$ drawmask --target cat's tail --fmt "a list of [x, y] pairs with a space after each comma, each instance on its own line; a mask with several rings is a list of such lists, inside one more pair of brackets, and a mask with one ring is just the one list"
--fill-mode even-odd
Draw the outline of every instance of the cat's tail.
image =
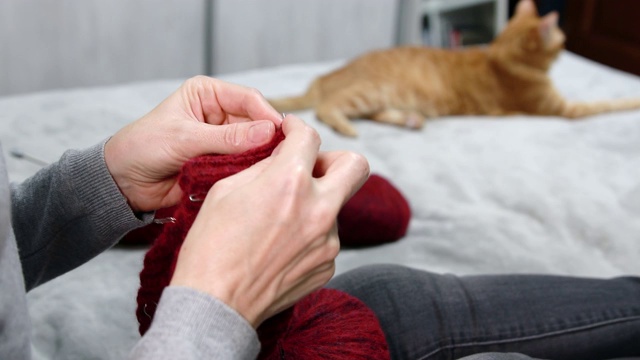
[[320, 96], [319, 83], [315, 80], [304, 94], [297, 96], [274, 99], [268, 99], [269, 103], [279, 112], [289, 112], [311, 108], [315, 106], [319, 101]]
[[561, 111], [561, 115], [568, 118], [575, 119], [598, 114], [608, 112], [629, 110], [640, 109], [640, 98], [633, 99], [620, 99], [604, 101], [590, 102], [566, 102]]

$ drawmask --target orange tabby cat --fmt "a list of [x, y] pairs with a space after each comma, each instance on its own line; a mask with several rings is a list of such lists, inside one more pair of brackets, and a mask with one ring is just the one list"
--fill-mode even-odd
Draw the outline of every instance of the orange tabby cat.
[[269, 101], [278, 111], [287, 112], [313, 107], [318, 118], [344, 135], [356, 136], [356, 131], [348, 118], [366, 118], [387, 123], [419, 129], [427, 118], [449, 115], [503, 115], [519, 113], [577, 118], [609, 111], [640, 108], [640, 99], [579, 103], [566, 101], [557, 92], [547, 74], [552, 63], [563, 48], [565, 36], [558, 26], [558, 14], [554, 12], [540, 18], [532, 0], [521, 0], [517, 6], [515, 14], [504, 30], [489, 46], [455, 50], [446, 50], [423, 47], [401, 47], [368, 53], [354, 60], [343, 67], [316, 79], [304, 95]]

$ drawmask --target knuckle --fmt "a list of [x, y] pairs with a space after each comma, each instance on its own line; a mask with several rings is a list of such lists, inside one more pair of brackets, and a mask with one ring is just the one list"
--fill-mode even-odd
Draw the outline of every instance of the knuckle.
[[357, 171], [364, 173], [368, 176], [370, 173], [370, 166], [365, 156], [361, 154], [353, 152], [348, 152], [347, 155], [352, 168]]
[[336, 235], [332, 235], [327, 243], [325, 250], [325, 253], [326, 259], [331, 260], [335, 259], [338, 255], [340, 251], [341, 245], [340, 247], [340, 242], [337, 237]]
[[187, 79], [185, 83], [189, 85], [195, 85], [195, 86], [204, 84], [205, 83], [212, 80], [210, 77], [202, 75], [197, 75]]
[[325, 269], [321, 274], [321, 278], [320, 280], [322, 284], [320, 285], [323, 286], [329, 282], [335, 273], [336, 266], [334, 261], [332, 261], [327, 264]]
[[318, 132], [313, 128], [309, 126], [305, 126], [303, 132], [304, 130], [304, 136], [305, 140], [318, 145], [321, 143], [321, 138]]
[[291, 172], [290, 170], [288, 175], [281, 183], [281, 188], [284, 193], [291, 194], [294, 198], [291, 200], [298, 200], [298, 196], [307, 192], [307, 190], [311, 187], [312, 183], [312, 179], [310, 175], [305, 170], [303, 165], [299, 162], [295, 162], [292, 166]]
[[263, 97], [263, 94], [257, 88], [249, 87], [248, 90], [253, 96]]
[[209, 195], [214, 199], [220, 199], [235, 191], [238, 187], [238, 179], [234, 176], [230, 176], [219, 180], [214, 183], [208, 191], [208, 197]]
[[170, 144], [175, 144], [182, 147], [188, 147], [192, 142], [196, 140], [196, 135], [190, 127], [186, 127], [182, 126], [179, 122], [172, 122], [167, 125], [167, 133], [163, 137], [163, 141]]
[[238, 125], [237, 123], [233, 123], [226, 126], [225, 129], [224, 133], [221, 140], [226, 144], [231, 145], [235, 145], [237, 144], [238, 134], [239, 128], [238, 130]]
[[328, 233], [331, 229], [335, 222], [336, 216], [337, 216], [336, 211], [338, 204], [331, 204], [327, 201], [324, 201], [317, 203], [314, 209], [314, 218], [320, 220], [316, 223], [319, 225], [321, 232]]
[[262, 92], [255, 88], [249, 87], [247, 89], [249, 96], [253, 97], [258, 98], [264, 99]]
[[306, 220], [308, 233], [311, 238], [317, 238], [326, 239], [322, 241], [332, 242], [332, 239], [337, 240], [337, 232], [335, 230], [338, 204], [330, 204], [326, 202], [316, 202], [312, 207]]
[[227, 189], [231, 188], [233, 183], [231, 179], [232, 178], [226, 177], [228, 178], [221, 179], [216, 182], [210, 189], [209, 192], [214, 194], [221, 193], [225, 193]]

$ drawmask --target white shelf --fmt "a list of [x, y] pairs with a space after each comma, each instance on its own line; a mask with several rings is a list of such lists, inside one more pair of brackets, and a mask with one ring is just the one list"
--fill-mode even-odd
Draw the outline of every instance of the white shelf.
[[[461, 29], [470, 34], [469, 28], [475, 28], [475, 36], [481, 34], [485, 36], [476, 41], [487, 42], [494, 38], [507, 24], [508, 0], [404, 0], [399, 31], [399, 43], [417, 43], [437, 47], [449, 47], [449, 36], [453, 29], [461, 33]], [[425, 23], [429, 24], [426, 28]]]
[[478, 5], [490, 3], [495, 3], [495, 0], [423, 0], [422, 7], [423, 13], [434, 13], [443, 12], [462, 9]]

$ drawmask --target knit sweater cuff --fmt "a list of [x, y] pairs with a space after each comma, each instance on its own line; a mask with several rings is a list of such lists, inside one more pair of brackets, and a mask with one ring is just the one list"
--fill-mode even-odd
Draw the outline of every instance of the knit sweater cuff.
[[72, 151], [65, 153], [68, 167], [73, 175], [71, 181], [76, 193], [86, 208], [86, 212], [91, 218], [96, 227], [96, 232], [108, 239], [119, 238], [129, 231], [150, 223], [153, 219], [153, 213], [144, 213], [141, 217], [137, 217], [128, 204], [126, 199], [113, 179], [107, 167], [104, 156], [104, 148], [106, 140], [82, 151]]
[[138, 358], [153, 354], [153, 358], [178, 358], [180, 354], [191, 354], [186, 358], [201, 359], [213, 357], [221, 359], [255, 359], [259, 353], [260, 345], [256, 332], [250, 324], [238, 313], [220, 300], [209, 295], [187, 287], [168, 286], [163, 292], [150, 328], [134, 351], [134, 357]]

